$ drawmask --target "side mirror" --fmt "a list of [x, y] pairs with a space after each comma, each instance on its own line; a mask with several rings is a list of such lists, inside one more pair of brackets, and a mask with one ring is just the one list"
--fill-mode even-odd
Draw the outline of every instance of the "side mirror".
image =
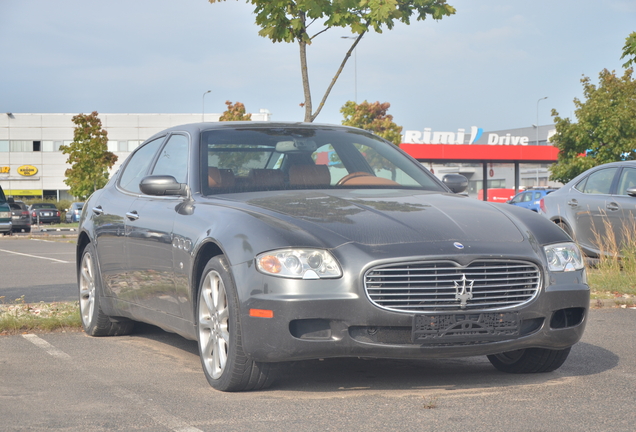
[[142, 179], [139, 185], [140, 190], [143, 194], [155, 196], [187, 196], [187, 185], [182, 183], [178, 183], [173, 176], [163, 175], [156, 175], [154, 176], [147, 176]]
[[447, 174], [442, 178], [442, 182], [454, 193], [459, 193], [463, 192], [467, 189], [468, 185], [468, 181], [466, 177], [462, 175], [458, 174]]
[[628, 188], [626, 191], [627, 195], [632, 197], [636, 197], [636, 187], [631, 187], [633, 188]]

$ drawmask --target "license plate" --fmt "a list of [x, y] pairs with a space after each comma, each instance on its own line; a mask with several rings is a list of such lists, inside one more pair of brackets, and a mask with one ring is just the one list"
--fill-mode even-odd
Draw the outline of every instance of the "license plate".
[[471, 342], [486, 342], [519, 338], [520, 332], [520, 320], [517, 312], [508, 312], [504, 313], [470, 313], [435, 315], [430, 316], [420, 315], [413, 316], [412, 339], [413, 343], [426, 344], [447, 344]]
[[20, 219], [21, 216], [19, 216], [13, 215], [15, 216], [12, 216], [12, 219], [16, 220], [14, 219]]
[[53, 215], [49, 212], [43, 212], [42, 211], [41, 216], [47, 217]]

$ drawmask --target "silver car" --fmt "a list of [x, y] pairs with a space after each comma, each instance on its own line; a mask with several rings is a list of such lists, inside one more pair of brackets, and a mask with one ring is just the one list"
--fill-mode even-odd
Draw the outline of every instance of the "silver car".
[[557, 224], [578, 242], [586, 255], [593, 257], [614, 252], [634, 237], [634, 219], [636, 215], [636, 161], [627, 161], [605, 164], [592, 168], [577, 177], [558, 190], [544, 197], [540, 204], [542, 214]]

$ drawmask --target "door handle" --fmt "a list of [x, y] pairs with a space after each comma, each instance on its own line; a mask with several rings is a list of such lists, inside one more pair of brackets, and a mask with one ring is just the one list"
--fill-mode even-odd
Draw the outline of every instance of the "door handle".
[[96, 206], [98, 207], [93, 207], [92, 210], [96, 215], [100, 215], [104, 212], [101, 206]]
[[606, 205], [607, 210], [612, 211], [616, 211], [620, 209], [620, 207], [618, 204], [614, 202], [611, 202]]
[[132, 221], [139, 219], [139, 215], [138, 215], [137, 211], [133, 211], [131, 212], [127, 212], [126, 215], [127, 218]]
[[574, 199], [573, 199], [569, 201], [568, 202], [567, 204], [571, 207], [577, 207], [578, 205], [578, 201]]

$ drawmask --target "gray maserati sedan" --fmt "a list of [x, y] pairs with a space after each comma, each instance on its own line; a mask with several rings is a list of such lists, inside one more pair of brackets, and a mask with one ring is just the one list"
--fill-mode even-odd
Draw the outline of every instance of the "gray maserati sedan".
[[331, 357], [419, 359], [486, 355], [497, 370], [514, 373], [550, 372], [561, 366], [584, 332], [589, 305], [589, 289], [581, 253], [569, 236], [554, 223], [523, 208], [479, 201], [459, 194], [468, 184], [463, 176], [449, 175], [441, 181], [396, 146], [368, 132], [350, 127], [301, 123], [231, 122], [182, 125], [156, 134], [134, 151], [105, 187], [91, 195], [81, 216], [77, 250], [77, 265], [80, 311], [85, 332], [93, 336], [111, 336], [131, 333], [135, 322], [146, 322], [197, 341], [204, 373], [212, 387], [225, 391], [257, 390], [271, 385], [282, 362]]

